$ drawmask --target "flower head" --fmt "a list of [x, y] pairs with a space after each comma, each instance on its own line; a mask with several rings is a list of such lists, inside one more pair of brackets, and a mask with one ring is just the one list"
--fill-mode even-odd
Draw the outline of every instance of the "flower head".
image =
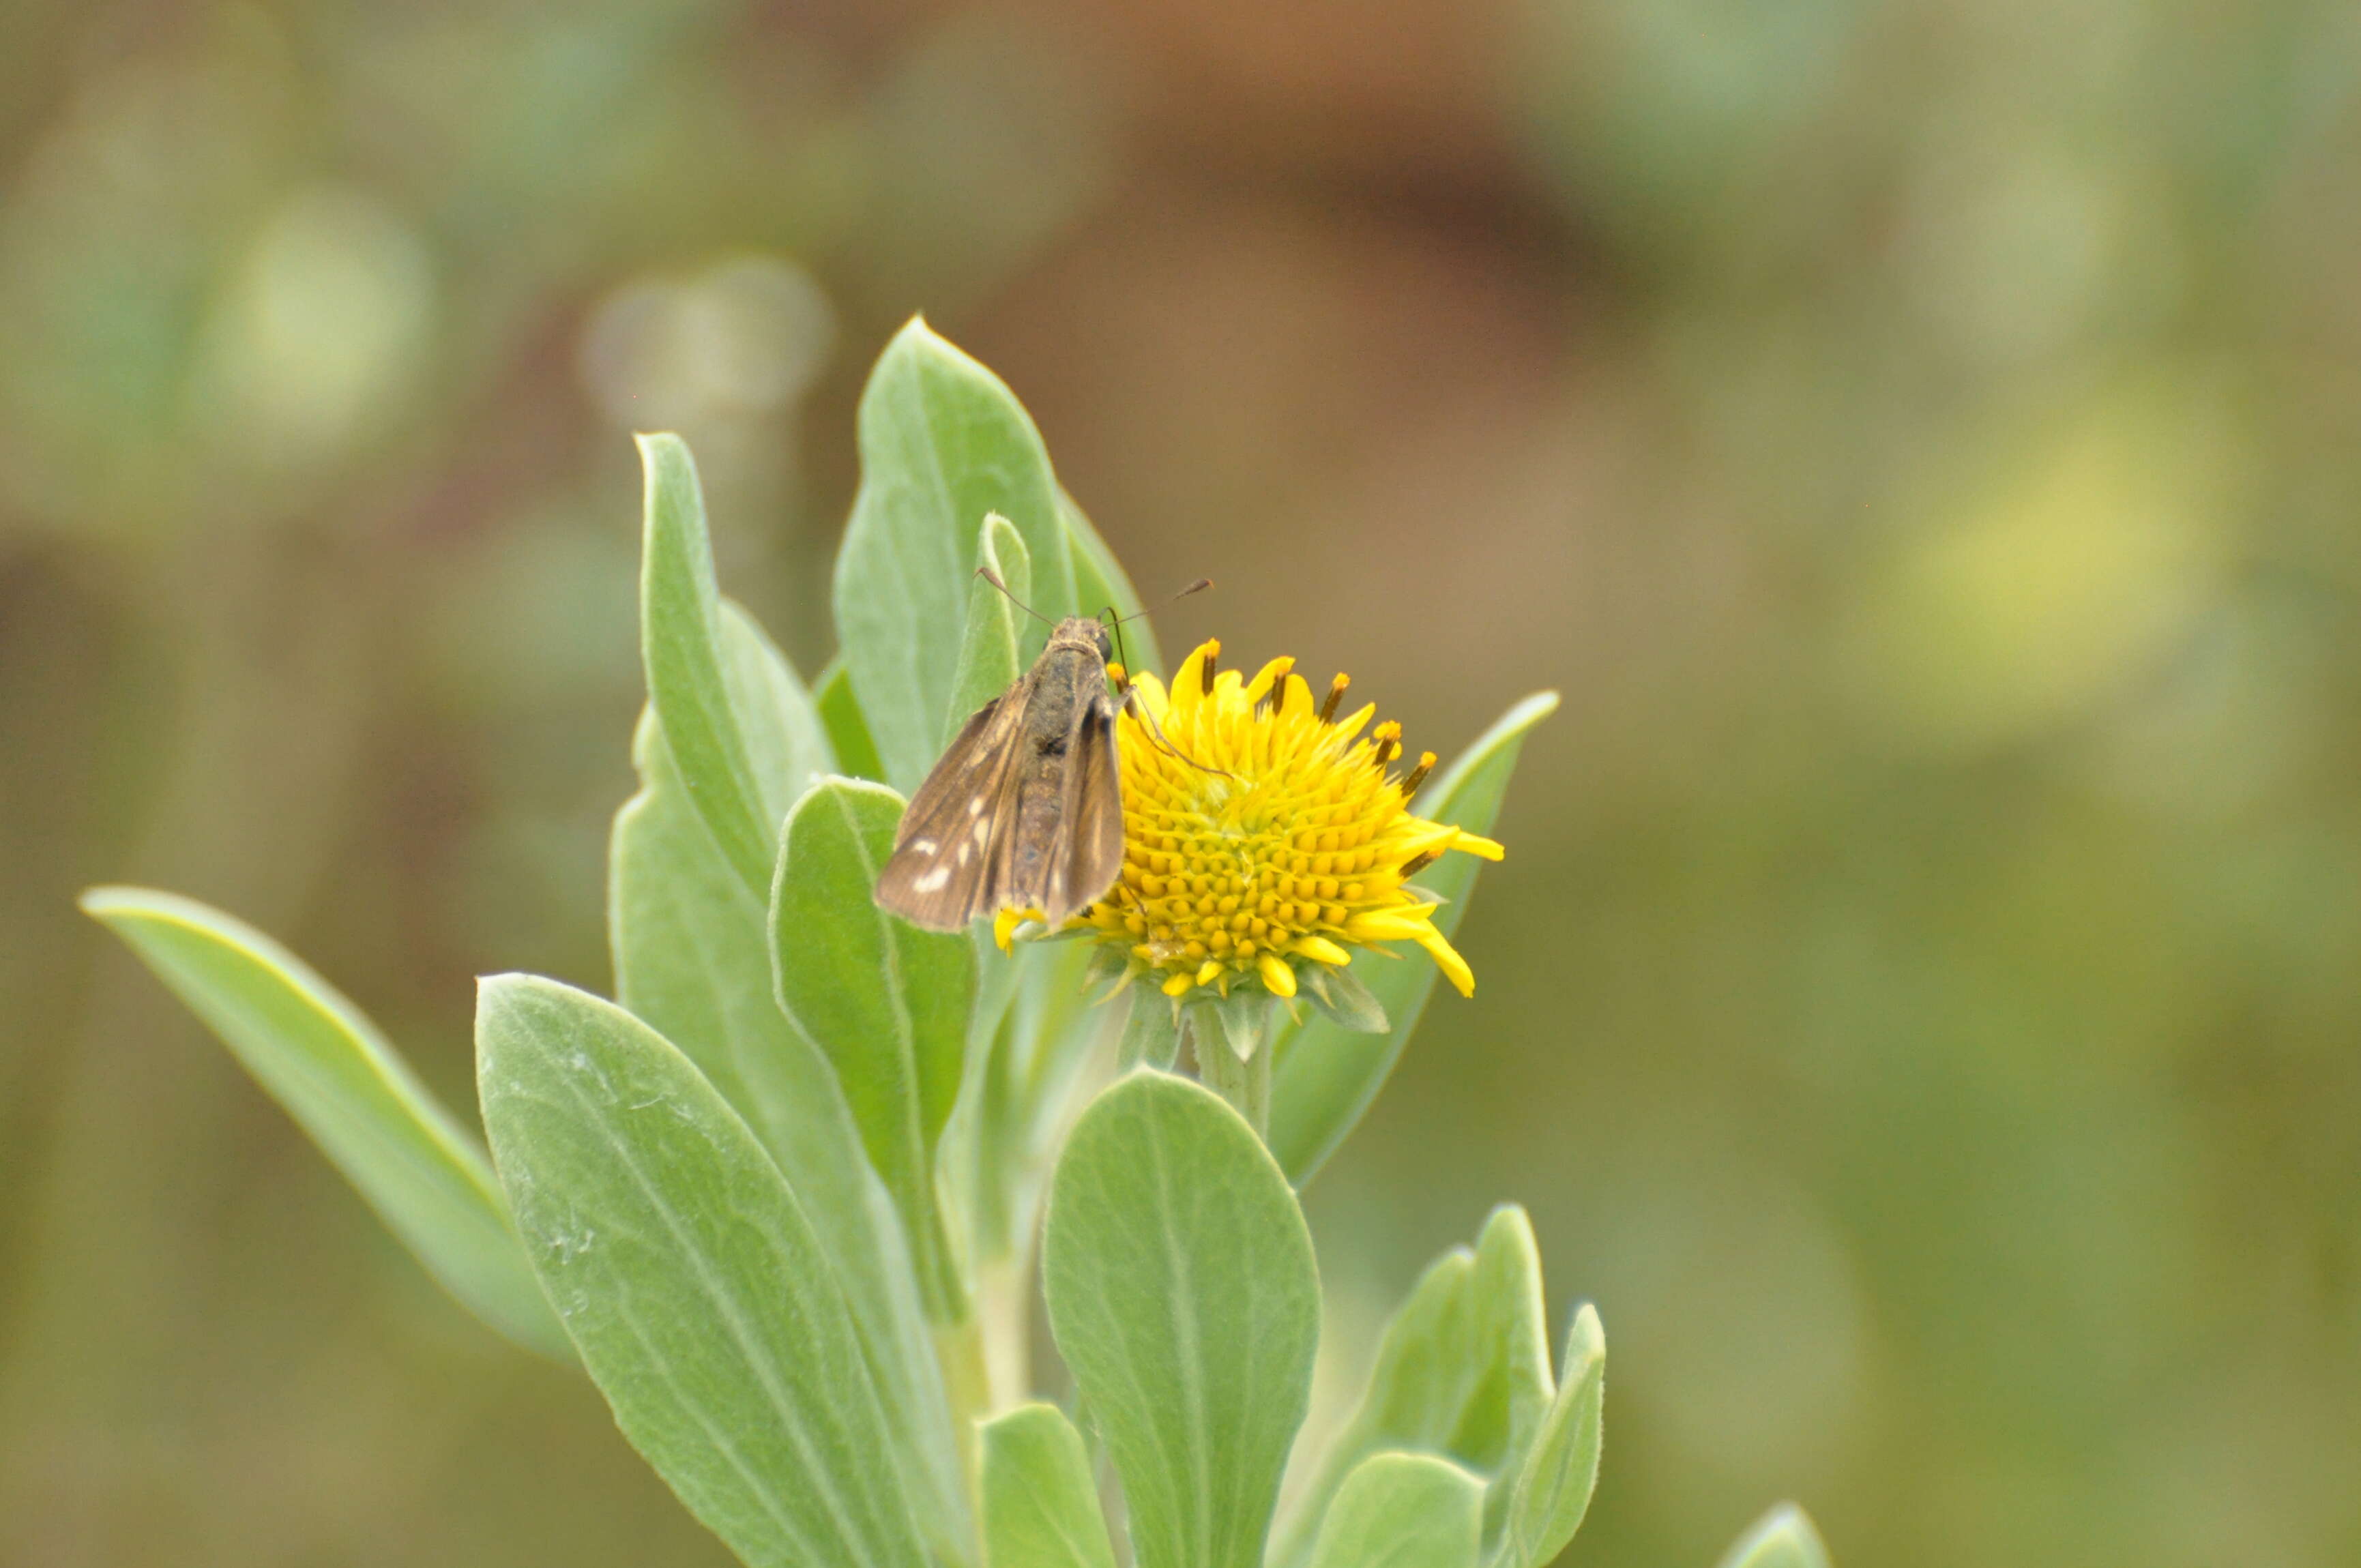
[[1217, 668], [1219, 643], [1208, 641], [1182, 662], [1169, 690], [1150, 674], [1135, 677], [1144, 718], [1128, 705], [1118, 721], [1126, 836], [1126, 862], [1115, 887], [1077, 918], [1100, 941], [1124, 949], [1127, 980], [1151, 980], [1173, 998], [1255, 987], [1281, 998], [1295, 996], [1303, 965], [1345, 966], [1356, 948], [1402, 939], [1421, 945], [1464, 995], [1474, 991], [1471, 970], [1432, 921], [1438, 904], [1407, 879], [1454, 849], [1497, 861], [1503, 853], [1497, 842], [1411, 815], [1407, 804], [1435, 760], [1430, 752], [1403, 773], [1399, 724], [1368, 725], [1374, 707], [1336, 715], [1348, 680], [1339, 674], [1322, 703], [1286, 657], [1270, 662], [1250, 679]]

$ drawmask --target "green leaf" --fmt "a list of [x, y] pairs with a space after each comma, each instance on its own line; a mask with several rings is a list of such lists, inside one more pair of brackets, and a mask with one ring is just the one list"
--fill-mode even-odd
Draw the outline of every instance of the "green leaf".
[[1445, 1460], [1424, 1454], [1385, 1453], [1365, 1459], [1347, 1477], [1329, 1508], [1311, 1560], [1313, 1568], [1475, 1568], [1479, 1553], [1483, 1486], [1475, 1477]]
[[1044, 1280], [1048, 1312], [1058, 1345], [1106, 1438], [1124, 1482], [1133, 1544], [1139, 1568], [1255, 1568], [1290, 1445], [1305, 1411], [1319, 1328], [1319, 1288], [1309, 1234], [1285, 1179], [1246, 1122], [1199, 1084], [1161, 1073], [1137, 1070], [1102, 1092], [1077, 1121], [1052, 1179], [1045, 1241]]
[[1178, 1058], [1180, 1031], [1175, 1003], [1150, 984], [1135, 984], [1128, 1014], [1118, 1049], [1118, 1070], [1126, 1071], [1138, 1065], [1170, 1072]]
[[1030, 558], [1021, 536], [1008, 521], [995, 513], [986, 517], [980, 530], [977, 550], [979, 567], [993, 571], [1006, 587], [1005, 593], [980, 575], [972, 577], [966, 610], [965, 630], [949, 706], [937, 748], [939, 752], [980, 708], [1006, 691], [1023, 672], [1022, 645], [1028, 619], [1017, 606], [1029, 600], [1031, 577]]
[[439, 1283], [486, 1322], [522, 1346], [570, 1362], [574, 1352], [533, 1277], [483, 1149], [417, 1079], [396, 1051], [346, 999], [273, 939], [217, 910], [175, 894], [130, 887], [99, 887], [83, 894], [80, 906], [117, 934], [217, 1036], [261, 1086], [291, 1114]]
[[645, 476], [645, 521], [642, 585], [642, 655], [650, 696], [675, 764], [701, 818], [734, 870], [760, 895], [766, 894], [774, 860], [775, 817], [770, 816], [731, 703], [731, 671], [722, 645], [723, 621], [701, 495], [688, 447], [675, 434], [639, 436]]
[[831, 660], [815, 685], [815, 701], [837, 759], [838, 769], [843, 775], [882, 782], [884, 771], [841, 660]]
[[[1374, 966], [1368, 989], [1392, 1025], [1387, 1037], [1378, 1042], [1319, 1017], [1279, 1042], [1273, 1089], [1270, 1146], [1298, 1187], [1306, 1183], [1364, 1114], [1387, 1079], [1422, 1014], [1437, 975], [1433, 966], [1414, 955], [1404, 962]], [[1423, 817], [1487, 835], [1492, 828], [1525, 734], [1559, 704], [1555, 693], [1543, 692], [1521, 700], [1422, 793], [1412, 809]], [[1445, 900], [1433, 923], [1448, 938], [1464, 916], [1480, 862], [1474, 856], [1448, 853], [1418, 880]]]
[[[1032, 570], [1033, 609], [1051, 621], [1076, 612], [1078, 588], [1069, 538], [1046, 450], [1033, 423], [1011, 391], [985, 368], [913, 319], [884, 350], [863, 392], [857, 423], [862, 477], [837, 563], [833, 606], [845, 664], [890, 783], [907, 793], [921, 781], [939, 752], [942, 718], [951, 702], [979, 527], [992, 511], [1007, 518], [1026, 543]], [[1028, 620], [1019, 664], [1028, 663], [1045, 641], [1043, 628]]]
[[[1077, 577], [1078, 613], [1092, 614], [1112, 606], [1122, 618], [1137, 616], [1144, 608], [1134, 587], [1116, 558], [1080, 508], [1062, 489], [1058, 499], [1071, 543]], [[1120, 645], [1132, 669], [1161, 673], [1164, 668], [1155, 633], [1148, 619], [1142, 618], [1120, 626]]]
[[1071, 1120], [1071, 1102], [1114, 1020], [1111, 1011], [1095, 1004], [1087, 981], [1096, 945], [1079, 941], [1019, 941], [1013, 955], [998, 954], [988, 936], [979, 935], [976, 944], [993, 991], [977, 1007], [981, 1028], [971, 1028], [968, 1079], [938, 1165], [948, 1173], [969, 1221], [971, 1264], [1031, 1272], [1026, 1258], [1038, 1232], [1036, 1222], [1047, 1165], [1056, 1140]]
[[[869, 1163], [829, 1063], [780, 1011], [773, 983], [768, 910], [730, 867], [694, 811], [652, 712], [643, 714], [633, 745], [642, 787], [616, 817], [609, 869], [609, 925], [619, 1002], [686, 1053], [763, 1141], [789, 1183], [843, 1285], [910, 1496], [939, 1553], [955, 1561], [972, 1551], [972, 1524], [942, 1376], [898, 1216]], [[797, 721], [809, 708], [785, 662], [725, 603], [724, 641], [741, 661], [767, 662], [773, 669], [763, 680], [737, 683], [733, 692], [790, 694], [781, 700], [735, 705], [766, 799], [829, 764], [827, 740]]]
[[810, 790], [790, 813], [771, 907], [774, 984], [786, 1016], [830, 1061], [869, 1157], [901, 1215], [929, 1313], [939, 1322], [956, 1321], [965, 1311], [936, 1192], [934, 1155], [959, 1092], [967, 1026], [976, 983], [974, 953], [966, 935], [924, 932], [877, 909], [872, 895], [903, 809], [901, 798], [882, 785], [833, 778]]
[[1190, 1010], [1211, 1026], [1198, 1030], [1198, 1039], [1224, 1041], [1235, 1058], [1244, 1062], [1265, 1047], [1268, 1023], [1273, 1014], [1272, 1000], [1267, 993], [1243, 989], [1215, 1000], [1197, 1002]]
[[1795, 1503], [1782, 1503], [1773, 1508], [1736, 1542], [1721, 1561], [1720, 1568], [1829, 1568], [1829, 1558], [1825, 1545], [1809, 1517]]
[[779, 825], [794, 803], [821, 776], [837, 771], [833, 749], [814, 699], [757, 621], [741, 606], [726, 598], [719, 600], [719, 651], [732, 722], [747, 756], [763, 823]]
[[1487, 1541], [1497, 1539], [1510, 1512], [1510, 1492], [1524, 1457], [1553, 1400], [1540, 1261], [1528, 1218], [1520, 1207], [1506, 1204], [1491, 1212], [1474, 1249], [1455, 1247], [1429, 1267], [1387, 1328], [1359, 1407], [1333, 1440], [1279, 1536], [1270, 1562], [1284, 1568], [1304, 1562], [1329, 1500], [1348, 1475], [1370, 1455], [1399, 1448], [1443, 1453], [1492, 1484], [1485, 1510]]
[[1083, 1442], [1071, 1421], [1055, 1407], [1038, 1403], [1020, 1406], [982, 1427], [982, 1484], [986, 1568], [1114, 1568], [1114, 1552]]
[[1304, 992], [1324, 1018], [1340, 1029], [1356, 1035], [1380, 1035], [1388, 1033], [1389, 1025], [1383, 1006], [1367, 984], [1348, 967], [1332, 967], [1314, 962], [1303, 965], [1301, 974]]
[[918, 1526], [885, 1454], [891, 1439], [838, 1278], [795, 1195], [754, 1135], [685, 1056], [622, 1009], [551, 981], [512, 974], [483, 981], [478, 1010], [479, 1085], [495, 1161], [534, 1266], [625, 1434], [695, 1513], [753, 1568], [905, 1568], [928, 1561]]
[[1565, 1549], [1584, 1519], [1595, 1486], [1600, 1455], [1605, 1351], [1603, 1333], [1595, 1310], [1587, 1302], [1578, 1310], [1570, 1327], [1556, 1395], [1518, 1472], [1509, 1507], [1506, 1534], [1498, 1561], [1502, 1568], [1543, 1568]]

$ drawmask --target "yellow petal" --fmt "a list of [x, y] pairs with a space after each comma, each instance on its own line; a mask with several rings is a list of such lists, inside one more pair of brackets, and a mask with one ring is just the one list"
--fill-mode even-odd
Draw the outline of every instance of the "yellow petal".
[[1206, 666], [1209, 660], [1217, 660], [1220, 647], [1218, 640], [1208, 640], [1191, 652], [1175, 673], [1170, 695], [1173, 707], [1182, 712], [1191, 709], [1201, 701], [1204, 693]]
[[1433, 959], [1444, 975], [1449, 979], [1463, 997], [1472, 997], [1474, 987], [1472, 970], [1444, 937], [1431, 929], [1416, 939]]
[[1293, 970], [1275, 954], [1266, 952], [1258, 958], [1257, 966], [1266, 987], [1275, 997], [1289, 998], [1296, 995], [1297, 984]]
[[1002, 952], [1006, 953], [1012, 950], [1013, 934], [1016, 927], [1027, 916], [1027, 912], [1012, 908], [1004, 908], [994, 916], [993, 932], [995, 944]]
[[1162, 984], [1160, 989], [1165, 995], [1176, 997], [1180, 996], [1192, 988], [1195, 983], [1193, 977], [1187, 973], [1177, 973], [1168, 978]]
[[1389, 850], [1405, 862], [1424, 854], [1446, 850], [1466, 836], [1452, 825], [1428, 822], [1416, 818], [1408, 818], [1415, 827], [1400, 829], [1398, 837], [1389, 841]]
[[1361, 911], [1353, 915], [1345, 927], [1350, 938], [1358, 941], [1421, 940], [1433, 930], [1430, 916], [1440, 905], [1426, 903]]
[[1457, 835], [1451, 848], [1471, 853], [1491, 861], [1499, 861], [1504, 859], [1504, 847], [1496, 841], [1472, 834], [1462, 832]]
[[1293, 945], [1293, 950], [1298, 954], [1333, 967], [1341, 967], [1350, 964], [1351, 954], [1334, 941], [1319, 936], [1306, 936], [1299, 938]]
[[1289, 674], [1294, 663], [1293, 657], [1282, 655], [1268, 662], [1246, 687], [1245, 695], [1250, 702], [1258, 702], [1270, 693], [1274, 686]]
[[1224, 967], [1221, 961], [1209, 959], [1201, 965], [1195, 976], [1195, 982], [1200, 985], [1210, 984], [1224, 972]]

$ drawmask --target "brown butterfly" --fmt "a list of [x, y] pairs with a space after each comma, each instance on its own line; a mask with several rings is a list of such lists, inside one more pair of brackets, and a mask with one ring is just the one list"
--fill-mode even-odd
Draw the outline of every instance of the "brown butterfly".
[[1124, 850], [1120, 778], [1115, 729], [1116, 704], [1108, 692], [1107, 663], [1113, 649], [1108, 628], [1095, 618], [1070, 617], [1057, 624], [1041, 656], [1009, 689], [972, 715], [913, 796], [897, 828], [894, 850], [874, 893], [877, 905], [923, 928], [950, 932], [1008, 906], [1038, 909], [1052, 928], [1106, 893], [1120, 872]]
[[[1056, 623], [1045, 650], [1025, 674], [968, 720], [911, 799], [896, 829], [895, 847], [874, 889], [875, 904], [923, 928], [950, 932], [1006, 908], [1038, 909], [1052, 929], [1106, 894], [1121, 872], [1125, 828], [1115, 722], [1119, 707], [1136, 699], [1126, 686], [1120, 699], [1109, 693], [1110, 625], [1095, 618], [1070, 617]], [[980, 573], [1005, 594], [1005, 587], [987, 571]]]

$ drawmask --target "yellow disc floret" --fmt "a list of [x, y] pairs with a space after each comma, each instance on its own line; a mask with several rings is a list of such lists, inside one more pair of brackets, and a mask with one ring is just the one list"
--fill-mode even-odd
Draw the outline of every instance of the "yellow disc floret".
[[1356, 947], [1403, 939], [1422, 946], [1463, 995], [1474, 991], [1471, 970], [1432, 922], [1437, 905], [1406, 879], [1453, 849], [1497, 861], [1503, 853], [1497, 842], [1411, 815], [1407, 804], [1434, 760], [1430, 752], [1404, 773], [1393, 766], [1401, 755], [1399, 724], [1380, 723], [1364, 736], [1374, 708], [1336, 715], [1347, 681], [1339, 675], [1322, 702], [1284, 657], [1264, 666], [1250, 681], [1217, 668], [1219, 643], [1207, 641], [1183, 661], [1169, 690], [1150, 674], [1134, 677], [1139, 698], [1118, 719], [1126, 861], [1116, 886], [1076, 919], [1104, 941], [1127, 949], [1129, 978], [1152, 981], [1171, 997], [1253, 987], [1282, 998], [1294, 996], [1302, 964], [1346, 965]]

